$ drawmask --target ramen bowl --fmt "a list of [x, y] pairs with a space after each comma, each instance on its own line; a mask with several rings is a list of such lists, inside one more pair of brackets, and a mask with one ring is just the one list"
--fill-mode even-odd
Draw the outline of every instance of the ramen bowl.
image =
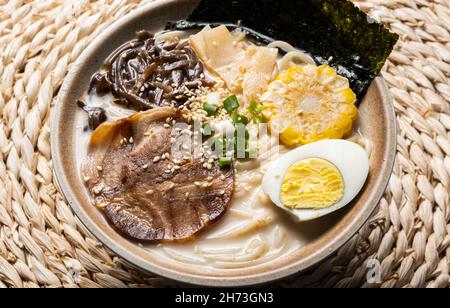
[[60, 91], [53, 115], [51, 139], [52, 145], [52, 154], [56, 177], [61, 190], [69, 204], [81, 221], [92, 234], [113, 252], [140, 270], [189, 284], [209, 286], [244, 286], [262, 284], [291, 276], [306, 270], [332, 254], [349, 240], [362, 227], [376, 208], [386, 189], [393, 167], [396, 150], [396, 132], [395, 115], [391, 99], [384, 80], [381, 76], [374, 80], [359, 108], [359, 128], [363, 135], [370, 140], [373, 146], [370, 162], [370, 175], [361, 193], [352, 203], [343, 209], [323, 218], [310, 222], [304, 222], [296, 226], [301, 244], [299, 248], [278, 258], [241, 268], [216, 268], [200, 265], [187, 266], [183, 263], [162, 258], [145, 245], [140, 245], [120, 235], [107, 221], [101, 211], [93, 206], [89, 193], [85, 187], [79, 171], [79, 153], [76, 148], [76, 133], [78, 108], [76, 102], [88, 88], [91, 76], [101, 67], [105, 58], [120, 45], [133, 38], [136, 31], [146, 29], [155, 32], [163, 29], [167, 21], [186, 18], [195, 7], [198, 1], [183, 0], [155, 1], [154, 2], [122, 18], [107, 29], [89, 45], [73, 66]]

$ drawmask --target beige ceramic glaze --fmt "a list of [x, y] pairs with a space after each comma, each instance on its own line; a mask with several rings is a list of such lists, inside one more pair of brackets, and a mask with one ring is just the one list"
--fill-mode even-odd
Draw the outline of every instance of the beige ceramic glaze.
[[234, 270], [223, 270], [219, 274], [209, 275], [202, 271], [197, 271], [160, 260], [146, 250], [119, 235], [107, 222], [100, 211], [93, 207], [79, 175], [75, 157], [75, 120], [76, 102], [87, 88], [91, 75], [101, 67], [103, 61], [113, 50], [124, 42], [131, 39], [137, 30], [146, 29], [153, 31], [161, 30], [167, 21], [185, 18], [193, 9], [198, 1], [188, 0], [170, 0], [153, 3], [123, 18], [110, 27], [88, 47], [73, 67], [60, 92], [52, 123], [52, 152], [55, 171], [61, 189], [72, 208], [83, 223], [97, 238], [118, 255], [142, 270], [191, 284], [214, 286], [236, 286], [260, 284], [286, 277], [304, 270], [333, 253], [353, 236], [367, 220], [375, 209], [385, 190], [393, 167], [396, 149], [396, 135], [395, 116], [387, 87], [381, 77], [376, 79], [369, 90], [360, 108], [361, 129], [364, 135], [372, 140], [374, 147], [371, 159], [370, 175], [365, 187], [355, 202], [344, 209], [322, 220], [307, 223], [308, 227], [315, 229], [307, 244], [289, 257], [250, 269]]

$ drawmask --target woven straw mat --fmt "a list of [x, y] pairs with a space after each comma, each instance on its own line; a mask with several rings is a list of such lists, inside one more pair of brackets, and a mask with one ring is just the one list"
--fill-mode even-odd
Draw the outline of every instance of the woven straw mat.
[[[174, 286], [174, 282], [140, 273], [102, 246], [80, 223], [56, 188], [52, 167], [49, 132], [51, 113], [58, 90], [71, 66], [87, 45], [116, 19], [152, 1], [116, 0], [88, 1], [84, 0], [0, 0], [0, 256], [0, 287], [117, 287]], [[450, 182], [450, 0], [369, 0], [356, 2], [362, 9], [400, 35], [401, 39], [385, 67], [383, 74], [389, 85], [394, 101], [399, 127], [397, 161], [389, 187], [379, 206], [379, 210], [352, 240], [336, 254], [304, 276], [277, 283], [278, 286], [395, 287], [450, 287], [450, 204], [449, 200]], [[375, 260], [379, 261], [379, 283], [371, 284], [367, 283], [367, 271]]]

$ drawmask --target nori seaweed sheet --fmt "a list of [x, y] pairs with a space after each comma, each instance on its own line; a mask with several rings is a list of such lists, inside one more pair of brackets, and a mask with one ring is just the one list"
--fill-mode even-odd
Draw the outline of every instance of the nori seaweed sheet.
[[337, 70], [338, 74], [347, 77], [359, 100], [362, 99], [374, 78], [379, 74], [382, 68], [398, 39], [398, 35], [392, 33], [382, 25], [375, 22], [352, 3], [346, 0], [202, 0], [187, 21], [181, 21], [168, 26], [172, 28], [183, 29], [195, 29], [206, 24], [220, 25], [225, 24], [231, 28], [238, 23], [253, 38], [265, 43], [275, 40], [282, 40], [288, 42], [294, 46], [311, 54], [317, 64], [328, 64]]

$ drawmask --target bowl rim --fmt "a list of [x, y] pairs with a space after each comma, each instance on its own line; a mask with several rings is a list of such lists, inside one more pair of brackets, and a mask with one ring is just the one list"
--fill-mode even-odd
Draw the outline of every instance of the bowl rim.
[[275, 272], [274, 271], [252, 274], [245, 277], [223, 277], [201, 276], [189, 273], [182, 273], [150, 263], [130, 253], [103, 235], [101, 230], [95, 224], [91, 223], [89, 218], [77, 203], [76, 198], [72, 196], [68, 179], [63, 176], [64, 168], [59, 155], [61, 148], [58, 122], [62, 115], [62, 105], [69, 91], [69, 87], [78, 72], [78, 68], [84, 59], [90, 57], [95, 46], [108, 39], [111, 34], [134, 19], [150, 11], [165, 7], [165, 6], [182, 2], [193, 2], [193, 0], [160, 0], [148, 4], [120, 18], [109, 26], [107, 30], [94, 39], [77, 59], [68, 73], [58, 94], [51, 118], [51, 152], [56, 183], [73, 211], [89, 232], [110, 250], [139, 269], [147, 273], [162, 276], [180, 282], [192, 285], [221, 287], [242, 286], [248, 286], [265, 284], [297, 274], [306, 270], [312, 266], [323, 261], [347, 243], [357, 233], [373, 214], [384, 194], [393, 171], [397, 150], [397, 122], [392, 97], [382, 74], [373, 81], [379, 88], [387, 103], [387, 123], [391, 129], [387, 142], [392, 150], [384, 157], [386, 169], [382, 175], [385, 179], [376, 194], [353, 224], [340, 233], [338, 238], [327, 245], [316, 251], [303, 260], [301, 264], [288, 266]]

